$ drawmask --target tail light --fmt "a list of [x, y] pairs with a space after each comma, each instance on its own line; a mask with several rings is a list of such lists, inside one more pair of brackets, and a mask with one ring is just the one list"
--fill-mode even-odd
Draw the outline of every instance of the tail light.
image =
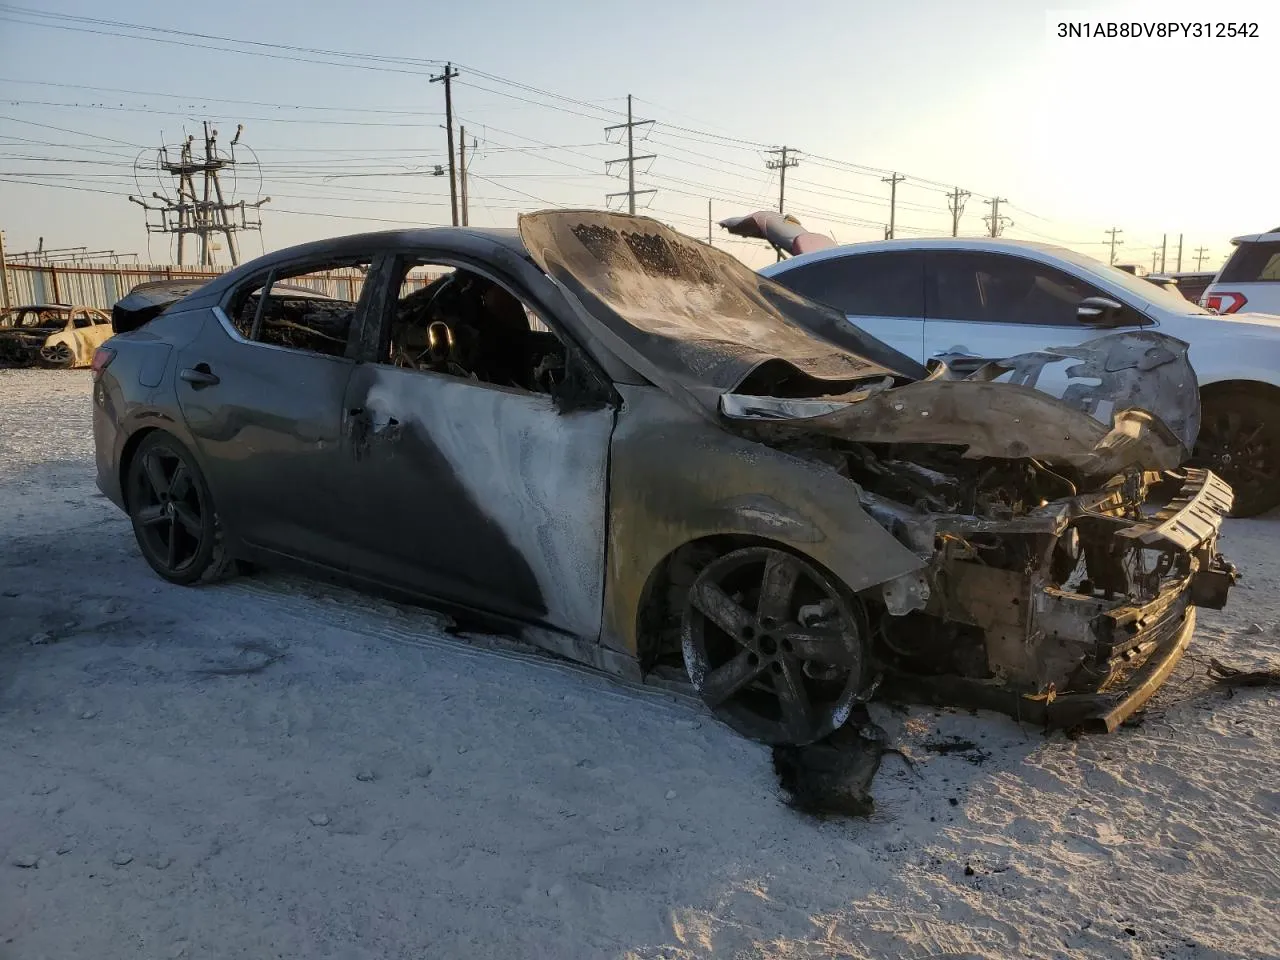
[[92, 359], [91, 367], [92, 371], [92, 377], [95, 382], [99, 380], [103, 371], [108, 367], [116, 355], [116, 351], [111, 347], [101, 346], [96, 349]]
[[1247, 302], [1247, 298], [1242, 293], [1229, 292], [1210, 295], [1205, 298], [1202, 305], [1213, 312], [1220, 314], [1232, 314], [1238, 312]]

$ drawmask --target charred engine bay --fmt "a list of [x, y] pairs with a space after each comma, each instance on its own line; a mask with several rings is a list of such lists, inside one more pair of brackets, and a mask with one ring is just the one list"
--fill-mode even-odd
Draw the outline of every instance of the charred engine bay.
[[1033, 460], [969, 459], [961, 446], [868, 444], [832, 439], [778, 444], [792, 455], [825, 464], [853, 482], [861, 506], [900, 542], [927, 561], [923, 570], [865, 593], [878, 660], [916, 674], [948, 674], [999, 681], [1025, 692], [1096, 690], [1123, 667], [1123, 649], [1114, 650], [1117, 659], [1100, 656], [1092, 622], [1106, 611], [1151, 603], [1167, 585], [1190, 576], [1192, 560], [1186, 552], [1147, 547], [1116, 532], [1146, 521], [1179, 486], [1178, 476], [1138, 471], [1091, 487], [1073, 471]]

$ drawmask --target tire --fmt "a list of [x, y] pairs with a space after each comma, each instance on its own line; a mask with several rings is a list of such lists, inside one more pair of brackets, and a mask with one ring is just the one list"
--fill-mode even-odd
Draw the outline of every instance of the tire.
[[691, 683], [708, 708], [721, 720], [747, 738], [770, 744], [806, 745], [824, 738], [844, 723], [863, 691], [869, 656], [867, 622], [859, 601], [838, 581], [805, 559], [786, 551], [762, 545], [729, 552], [704, 567], [690, 588], [682, 619], [683, 655]]
[[233, 574], [236, 568], [235, 560], [227, 553], [223, 532], [208, 485], [190, 452], [173, 437], [161, 431], [144, 437], [126, 468], [125, 496], [136, 539], [143, 557], [157, 574], [170, 582], [181, 585], [213, 582]]
[[41, 347], [39, 355], [40, 365], [46, 368], [57, 369], [68, 369], [74, 366], [75, 357], [70, 347], [64, 343], [58, 343], [51, 346]]
[[1202, 400], [1201, 426], [1194, 454], [1194, 461], [1213, 470], [1232, 486], [1235, 494], [1232, 517], [1254, 517], [1280, 505], [1280, 400], [1266, 392], [1246, 386], [1235, 386], [1212, 392]]

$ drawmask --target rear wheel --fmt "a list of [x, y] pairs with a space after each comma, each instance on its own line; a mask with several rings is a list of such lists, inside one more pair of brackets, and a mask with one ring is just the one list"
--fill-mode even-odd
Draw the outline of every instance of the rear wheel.
[[1212, 393], [1202, 402], [1201, 426], [1195, 450], [1195, 460], [1217, 473], [1233, 487], [1236, 501], [1231, 516], [1251, 518], [1280, 504], [1280, 402], [1266, 394], [1244, 387]]
[[74, 363], [74, 355], [69, 345], [65, 343], [55, 343], [57, 344], [43, 346], [40, 351], [40, 360], [42, 365], [46, 367], [63, 369], [72, 367]]
[[691, 682], [708, 707], [725, 723], [749, 738], [772, 744], [807, 744], [823, 738], [845, 722], [863, 686], [867, 625], [860, 603], [843, 586], [817, 567], [786, 551], [767, 547], [751, 547], [730, 552], [706, 566], [691, 585], [683, 617], [683, 653]]
[[127, 503], [136, 538], [144, 558], [156, 573], [173, 583], [184, 585], [215, 580], [232, 572], [235, 563], [226, 553], [221, 528], [207, 484], [189, 452], [175, 439], [163, 433], [154, 433], [143, 439], [129, 464], [126, 480]]

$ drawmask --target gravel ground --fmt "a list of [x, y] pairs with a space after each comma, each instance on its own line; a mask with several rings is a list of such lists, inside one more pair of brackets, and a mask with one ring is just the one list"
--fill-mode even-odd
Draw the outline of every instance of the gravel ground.
[[[695, 701], [626, 685], [544, 658], [447, 636], [430, 612], [270, 573], [196, 590], [165, 585], [139, 559], [128, 523], [94, 487], [87, 374], [0, 370], [0, 935], [0, 958], [722, 957], [1002, 957], [1259, 958], [1280, 956], [1280, 693], [1269, 689], [1227, 694], [1204, 678], [1205, 656], [1244, 666], [1280, 665], [1279, 527], [1274, 519], [1228, 523], [1224, 549], [1247, 574], [1225, 614], [1203, 614], [1193, 653], [1136, 727], [1073, 742], [990, 715], [873, 708], [915, 769], [889, 754], [873, 787], [878, 812], [868, 821], [813, 821], [781, 804], [766, 751], [715, 723]], [[940, 737], [973, 739], [976, 750], [940, 756], [925, 746]]]

